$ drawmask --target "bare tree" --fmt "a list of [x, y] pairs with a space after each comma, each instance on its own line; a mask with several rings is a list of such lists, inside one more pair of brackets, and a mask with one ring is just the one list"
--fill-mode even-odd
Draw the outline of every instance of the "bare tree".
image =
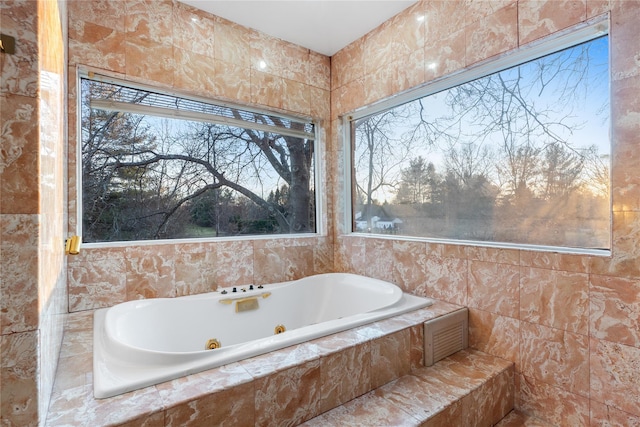
[[472, 184], [472, 181], [480, 177], [488, 179], [493, 168], [492, 157], [492, 151], [490, 147], [486, 145], [481, 145], [474, 143], [462, 143], [454, 145], [450, 145], [446, 152], [445, 165], [447, 172], [454, 174], [463, 184], [468, 186]]
[[377, 203], [376, 198], [384, 198], [388, 194], [393, 194], [398, 184], [400, 176], [399, 168], [409, 156], [413, 139], [404, 137], [398, 134], [397, 129], [406, 123], [409, 117], [408, 110], [402, 107], [356, 121], [353, 131], [354, 135], [354, 159], [356, 195], [356, 199], [361, 201], [363, 210], [363, 217], [368, 219], [371, 206]]
[[[86, 97], [83, 118], [84, 222], [86, 236], [93, 241], [146, 238], [169, 238], [184, 235], [192, 220], [190, 209], [201, 198], [219, 194], [222, 189], [233, 191], [235, 204], [244, 199], [259, 207], [262, 217], [275, 224], [262, 229], [278, 233], [301, 233], [313, 231], [315, 226], [312, 185], [313, 163], [313, 140], [281, 134], [278, 129], [300, 131], [302, 124], [269, 115], [229, 109], [235, 122], [231, 124], [151, 118], [140, 114], [110, 112], [88, 107], [94, 82], [87, 81], [84, 93]], [[287, 187], [290, 194], [286, 209], [267, 199], [269, 190], [283, 185]], [[112, 216], [99, 215], [99, 206], [104, 200], [118, 198], [121, 202], [111, 205]], [[114, 225], [114, 216], [127, 217], [128, 233]], [[121, 88], [112, 85], [109, 97], [118, 100]], [[151, 94], [139, 90], [138, 98], [128, 101], [133, 104]], [[220, 223], [216, 223], [216, 234], [220, 233]], [[248, 122], [245, 128], [234, 123]]]
[[[599, 152], [592, 144], [597, 144], [607, 151], [608, 99], [607, 95], [608, 55], [606, 38], [598, 39], [434, 93], [383, 113], [401, 112], [404, 121], [394, 121], [392, 129], [381, 138], [371, 129], [363, 129], [362, 134], [371, 138], [366, 147], [379, 152], [365, 152], [383, 166], [387, 177], [396, 177], [400, 170], [400, 180], [392, 184], [396, 189], [394, 203], [403, 204], [401, 209], [418, 222], [417, 209], [410, 210], [407, 204], [425, 204], [423, 200], [431, 200], [423, 210], [424, 219], [447, 224], [453, 218], [469, 231], [481, 222], [487, 225], [483, 238], [539, 244], [547, 238], [543, 234], [568, 234], [585, 226], [577, 222], [578, 212], [594, 212], [587, 220], [590, 224], [607, 224], [607, 211], [598, 206], [607, 206], [609, 174], [607, 152]], [[430, 198], [416, 197], [421, 169], [415, 161], [420, 156], [430, 159], [443, 178]], [[356, 164], [358, 186], [367, 194], [367, 184], [375, 181], [364, 176], [372, 167], [363, 162]], [[392, 152], [398, 145], [387, 142], [402, 137], [404, 146], [411, 147], [411, 156], [403, 158]], [[425, 226], [424, 222], [412, 228], [419, 231], [429, 228], [431, 233], [439, 232], [437, 226]], [[487, 221], [492, 221], [506, 231], [499, 237]], [[454, 230], [446, 225], [439, 229], [452, 231], [456, 237], [465, 236], [466, 231]], [[368, 118], [372, 123], [382, 119], [382, 114]], [[435, 209], [434, 200], [438, 200], [443, 209]], [[601, 121], [600, 126], [594, 126], [590, 121]], [[585, 129], [594, 129], [597, 133], [589, 134]], [[388, 187], [393, 180], [385, 179]], [[599, 134], [603, 141], [594, 139]]]

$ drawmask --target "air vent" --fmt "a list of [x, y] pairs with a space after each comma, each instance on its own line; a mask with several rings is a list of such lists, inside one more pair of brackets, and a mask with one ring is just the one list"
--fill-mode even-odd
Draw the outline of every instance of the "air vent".
[[424, 323], [424, 362], [425, 366], [430, 366], [442, 359], [458, 351], [468, 347], [468, 310], [465, 308], [443, 316], [442, 316]]

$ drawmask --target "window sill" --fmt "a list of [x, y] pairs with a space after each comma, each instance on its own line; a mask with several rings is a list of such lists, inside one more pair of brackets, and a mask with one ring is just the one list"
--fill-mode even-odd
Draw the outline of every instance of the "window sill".
[[240, 241], [278, 240], [293, 239], [298, 239], [326, 237], [326, 234], [316, 233], [305, 233], [303, 234], [288, 234], [266, 235], [240, 236], [215, 237], [205, 238], [193, 238], [173, 239], [151, 240], [123, 241], [88, 243], [83, 243], [82, 247], [86, 249], [99, 248], [112, 248], [138, 246], [146, 246], [165, 245], [213, 243]]
[[342, 235], [342, 237], [351, 237], [372, 238], [389, 240], [408, 241], [463, 246], [491, 248], [499, 249], [522, 250], [537, 252], [543, 252], [574, 255], [579, 255], [603, 257], [611, 257], [612, 254], [610, 249], [599, 249], [577, 248], [539, 245], [496, 242], [488, 242], [465, 240], [442, 239], [438, 238], [417, 237], [398, 235], [391, 235], [371, 233], [353, 232]]

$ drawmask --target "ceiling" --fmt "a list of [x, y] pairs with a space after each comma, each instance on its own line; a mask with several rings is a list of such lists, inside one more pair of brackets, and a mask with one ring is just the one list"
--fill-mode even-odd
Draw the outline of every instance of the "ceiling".
[[316, 52], [331, 56], [336, 52], [416, 2], [416, 0], [262, 0], [179, 0], [182, 2], [250, 28], [310, 49]]

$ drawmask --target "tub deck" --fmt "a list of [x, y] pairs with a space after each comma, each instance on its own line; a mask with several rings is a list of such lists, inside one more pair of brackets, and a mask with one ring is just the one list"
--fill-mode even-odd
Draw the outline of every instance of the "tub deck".
[[[263, 290], [255, 290], [229, 297], [216, 292], [185, 297], [137, 300], [94, 311], [93, 360], [94, 397], [106, 398], [254, 357], [288, 347], [430, 306], [434, 300], [402, 293], [400, 288], [390, 283], [351, 274], [331, 273], [270, 285]], [[270, 298], [261, 303], [260, 309], [238, 314], [230, 303], [220, 306], [217, 302], [239, 300], [256, 302], [262, 294]], [[214, 338], [223, 346], [215, 351], [204, 351], [205, 343]], [[286, 333], [274, 334], [274, 329], [281, 325], [287, 325]], [[300, 301], [315, 301], [314, 305], [300, 304]]]
[[[418, 372], [432, 369], [423, 367], [422, 322], [460, 309], [455, 305], [437, 301], [432, 306], [252, 358], [107, 399], [94, 399], [92, 380], [92, 312], [70, 314], [65, 334], [46, 426], [77, 425], [177, 426], [196, 425], [296, 425], [313, 421], [314, 417], [333, 416], [332, 408], [354, 406], [358, 396], [375, 396], [385, 386], [391, 388]], [[494, 358], [504, 376], [513, 371], [512, 364]], [[474, 351], [467, 351], [468, 357], [480, 359], [490, 357]]]

